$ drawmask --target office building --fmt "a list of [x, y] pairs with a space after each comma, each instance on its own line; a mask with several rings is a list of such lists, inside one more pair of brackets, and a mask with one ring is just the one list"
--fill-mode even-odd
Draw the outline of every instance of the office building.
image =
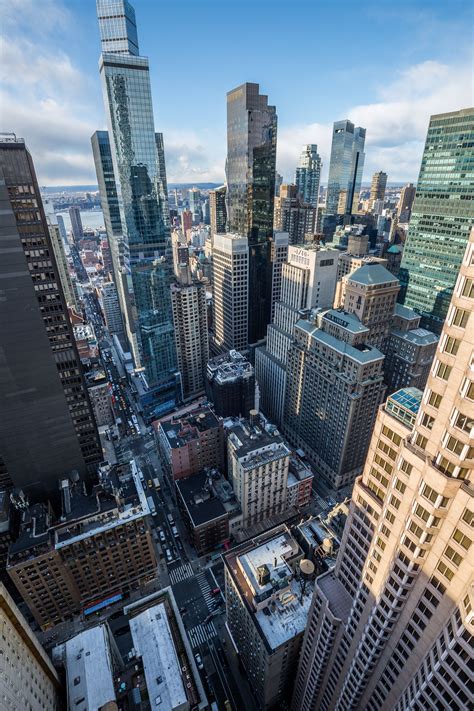
[[193, 225], [193, 213], [188, 209], [184, 209], [181, 214], [181, 228], [184, 236], [187, 241], [188, 239], [188, 235]]
[[397, 207], [397, 215], [399, 222], [410, 222], [411, 213], [416, 192], [416, 187], [411, 183], [409, 183], [402, 188], [399, 201]]
[[202, 471], [188, 478], [177, 480], [176, 485], [177, 500], [182, 519], [188, 532], [190, 541], [197, 552], [201, 555], [214, 550], [219, 546], [224, 545], [241, 528], [242, 520], [241, 510], [231, 485], [218, 470], [214, 469], [209, 471]]
[[279, 174], [276, 170], [275, 175], [275, 197], [278, 197], [280, 193], [280, 189], [283, 182], [283, 178], [281, 174]]
[[3, 136], [0, 142], [0, 186], [2, 242], [5, 254], [0, 263], [0, 276], [4, 286], [3, 297], [0, 301], [0, 328], [3, 354], [0, 369], [0, 454], [13, 484], [24, 489], [31, 496], [43, 496], [57, 491], [58, 482], [67, 472], [76, 469], [83, 478], [93, 477], [102, 453], [63, 293], [32, 160], [23, 140], [12, 136]]
[[63, 707], [62, 685], [58, 674], [45, 651], [39, 643], [27, 622], [3, 584], [0, 581], [0, 628], [2, 632], [0, 639], [1, 672], [0, 677], [0, 706], [4, 709], [33, 709], [37, 711], [60, 711]]
[[293, 327], [300, 318], [302, 310], [311, 310], [317, 308], [328, 308], [332, 306], [336, 281], [339, 254], [337, 250], [309, 244], [289, 247], [287, 261], [282, 268], [281, 296], [275, 307], [275, 316], [273, 322], [267, 329], [267, 346], [257, 348], [255, 354], [255, 371], [260, 393], [260, 408], [271, 421], [278, 425], [282, 424], [286, 376], [287, 354], [293, 339]]
[[405, 247], [400, 272], [402, 302], [422, 315], [421, 325], [439, 334], [445, 320], [455, 281], [474, 219], [471, 169], [474, 158], [474, 108], [431, 116]]
[[279, 197], [275, 198], [274, 217], [274, 228], [276, 230], [288, 233], [289, 237], [289, 244], [303, 244], [305, 241], [305, 234], [314, 234], [316, 223], [316, 209], [311, 205], [304, 203], [301, 198], [296, 185], [286, 184], [282, 184]]
[[116, 334], [120, 336], [123, 336], [124, 331], [122, 318], [117, 291], [113, 282], [107, 282], [102, 285], [100, 290], [102, 307], [107, 328], [110, 334], [112, 335]]
[[401, 388], [413, 387], [423, 390], [426, 384], [438, 342], [438, 337], [430, 331], [419, 327], [420, 317], [415, 311], [396, 303], [393, 319], [393, 324], [386, 344], [384, 369], [388, 395]]
[[206, 368], [209, 357], [207, 310], [205, 284], [191, 278], [188, 266], [176, 284], [171, 284], [171, 296], [178, 369], [181, 376], [182, 397], [186, 401], [204, 393]]
[[214, 234], [212, 269], [213, 317], [214, 341], [215, 347], [219, 350], [247, 350], [248, 341], [249, 261], [249, 246], [247, 238], [234, 234]]
[[403, 253], [403, 249], [393, 243], [384, 253], [387, 261], [386, 267], [394, 276], [399, 277], [401, 262]]
[[199, 225], [202, 220], [201, 199], [201, 195], [199, 190], [195, 187], [194, 187], [188, 191], [188, 195], [189, 209], [192, 214], [192, 221], [194, 225]]
[[206, 225], [210, 225], [210, 206], [209, 199], [205, 199], [202, 203], [201, 207], [202, 211], [202, 222]]
[[268, 105], [268, 97], [259, 93], [259, 84], [246, 83], [229, 92], [227, 96], [227, 159], [226, 166], [228, 231], [247, 240], [249, 256], [248, 275], [249, 292], [253, 300], [247, 304], [248, 314], [248, 339], [246, 344], [227, 344], [228, 348], [246, 348], [247, 344], [255, 344], [264, 339], [271, 314], [271, 240], [273, 233], [273, 221], [277, 128], [276, 107]]
[[232, 350], [208, 360], [206, 371], [206, 395], [212, 403], [215, 414], [220, 417], [249, 417], [250, 412], [255, 406], [255, 375], [253, 366], [241, 353]]
[[84, 235], [81, 217], [80, 210], [81, 209], [77, 206], [74, 205], [69, 208], [69, 214], [71, 225], [72, 234], [73, 240], [78, 247], [82, 238], [83, 240]]
[[50, 509], [44, 504], [36, 504], [25, 511], [19, 538], [10, 546], [7, 570], [15, 586], [28, 606], [37, 623], [44, 628], [55, 625], [81, 613], [86, 617], [94, 612], [96, 603], [104, 600], [115, 601], [155, 576], [157, 563], [148, 521], [150, 511], [135, 460], [131, 460], [129, 464], [103, 467], [100, 471], [100, 483], [95, 486], [91, 495], [85, 495], [81, 484], [69, 479], [61, 480], [62, 509], [60, 518], [55, 520]]
[[[383, 207], [387, 182], [387, 175], [384, 171], [375, 172], [372, 178], [370, 191], [369, 204], [369, 211], [373, 211], [377, 214], [381, 214]], [[375, 211], [376, 201], [380, 201], [377, 212]]]
[[226, 186], [224, 185], [213, 190], [209, 191], [210, 220], [211, 236], [218, 234], [225, 233], [226, 229], [227, 216], [226, 205]]
[[366, 343], [380, 349], [385, 352], [386, 343], [392, 323], [392, 319], [398, 294], [400, 289], [399, 280], [383, 266], [379, 264], [365, 264], [342, 279], [342, 301], [344, 310], [349, 313], [354, 314], [364, 326], [368, 327], [369, 331], [366, 339]]
[[61, 237], [63, 241], [65, 248], [67, 249], [69, 244], [68, 242], [67, 233], [65, 225], [63, 216], [61, 215], [56, 215], [57, 222]]
[[282, 272], [283, 266], [287, 260], [289, 243], [289, 236], [287, 232], [275, 232], [271, 241], [272, 284], [271, 307], [271, 320], [274, 321], [275, 309], [276, 303], [280, 300], [281, 296]]
[[303, 147], [295, 175], [295, 182], [298, 194], [303, 203], [311, 206], [316, 209], [318, 205], [319, 191], [321, 170], [322, 166], [321, 159], [318, 153], [316, 144], [308, 144]]
[[233, 490], [242, 510], [242, 527], [248, 528], [277, 514], [281, 514], [287, 507], [287, 485], [289, 466], [290, 450], [274, 425], [266, 425], [258, 416], [256, 411], [251, 411], [250, 420], [237, 420], [227, 428], [227, 455], [228, 477], [232, 485]]
[[165, 471], [172, 482], [191, 476], [206, 468], [215, 468], [223, 472], [224, 464], [224, 434], [222, 420], [216, 416], [209, 407], [200, 407], [180, 417], [159, 422], [157, 428], [157, 441]]
[[318, 577], [298, 670], [292, 709], [296, 710], [350, 708], [359, 711], [426, 709], [468, 709], [472, 703], [472, 675], [469, 670], [472, 653], [472, 628], [473, 602], [471, 545], [474, 516], [472, 485], [473, 464], [472, 435], [474, 392], [472, 373], [474, 291], [474, 232], [470, 236], [428, 382], [422, 397], [398, 391], [380, 408], [362, 477], [355, 483], [349, 516], [335, 570]]
[[338, 214], [350, 215], [354, 210], [354, 205], [357, 206], [362, 178], [365, 156], [364, 152], [366, 129], [354, 126], [352, 122], [346, 120], [334, 122], [333, 131], [325, 213], [323, 217], [323, 230], [325, 223], [332, 223], [327, 237], [331, 238], [336, 224], [331, 218]]
[[96, 131], [91, 138], [91, 142], [100, 196], [101, 206], [107, 235], [114, 259], [114, 269], [123, 264], [122, 228], [118, 194], [108, 131]]
[[44, 200], [43, 204], [50, 238], [55, 258], [61, 285], [67, 305], [77, 309], [78, 306], [75, 292], [73, 286], [65, 250], [65, 245], [61, 235], [57, 219], [52, 202], [48, 200]]
[[90, 399], [95, 420], [97, 427], [111, 426], [115, 424], [115, 421], [111, 405], [111, 386], [103, 370], [93, 370], [86, 374], [86, 380]]
[[237, 649], [247, 677], [261, 709], [274, 709], [286, 707], [290, 696], [303, 636], [307, 622], [314, 584], [310, 577], [314, 567], [310, 562], [303, 560], [303, 551], [286, 526], [279, 526], [234, 548], [223, 556], [226, 585], [226, 604], [227, 626]]
[[355, 315], [339, 310], [330, 310], [317, 315], [316, 323], [302, 319], [294, 326], [294, 337], [288, 351], [283, 423], [283, 430], [291, 445], [304, 451], [317, 476], [322, 476], [334, 489], [349, 485], [361, 473], [367, 452], [378, 406], [382, 402], [385, 392], [383, 377], [384, 354], [367, 343], [370, 331]]
[[176, 355], [169, 288], [172, 276], [168, 207], [163, 160], [164, 156], [159, 138], [155, 133], [148, 60], [139, 54], [135, 15], [132, 5], [124, 0], [96, 0], [102, 48], [99, 66], [115, 177], [117, 183], [124, 244], [126, 279], [121, 307], [126, 307], [123, 314], [126, 334], [136, 367], [144, 367], [148, 386], [153, 390], [158, 414], [172, 409], [179, 397], [179, 376], [176, 369]]
[[209, 706], [172, 589], [167, 587], [125, 607], [121, 634], [114, 634], [107, 621], [76, 634], [54, 649], [54, 656], [63, 666], [66, 673], [68, 696], [68, 707], [83, 711], [95, 709], [108, 710], [150, 707], [150, 698], [164, 711], [189, 711], [193, 709], [205, 711]]

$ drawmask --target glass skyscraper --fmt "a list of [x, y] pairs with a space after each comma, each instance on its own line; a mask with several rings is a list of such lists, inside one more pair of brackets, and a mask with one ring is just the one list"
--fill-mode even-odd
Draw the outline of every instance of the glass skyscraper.
[[270, 321], [272, 277], [271, 260], [271, 241], [273, 234], [273, 218], [276, 158], [277, 118], [275, 106], [268, 106], [268, 97], [259, 93], [259, 84], [246, 83], [227, 93], [227, 160], [226, 165], [227, 187], [227, 231], [248, 239], [249, 251], [249, 287], [248, 344], [254, 344], [265, 338], [267, 325]]
[[474, 219], [474, 107], [458, 111], [431, 116], [429, 125], [409, 228], [399, 276], [401, 281], [404, 303], [422, 315], [422, 325], [439, 334], [447, 313], [456, 278]]
[[171, 251], [162, 136], [155, 133], [148, 60], [139, 56], [139, 51], [134, 9], [126, 0], [97, 0], [97, 6], [102, 48], [99, 66], [109, 130], [109, 136], [123, 233], [124, 263], [126, 274], [124, 293], [126, 331], [136, 366], [144, 368], [148, 385], [156, 391], [158, 400], [157, 414], [174, 406], [179, 391], [169, 285], [171, 281]]
[[316, 144], [309, 144], [304, 146], [300, 158], [295, 175], [295, 183], [302, 202], [317, 208], [319, 192], [321, 168], [321, 159], [318, 153]]
[[358, 200], [362, 178], [365, 156], [364, 152], [366, 129], [356, 126], [349, 120], [334, 122], [328, 182], [327, 200], [325, 212], [326, 222], [328, 216], [334, 216], [338, 214], [352, 214], [354, 199]]

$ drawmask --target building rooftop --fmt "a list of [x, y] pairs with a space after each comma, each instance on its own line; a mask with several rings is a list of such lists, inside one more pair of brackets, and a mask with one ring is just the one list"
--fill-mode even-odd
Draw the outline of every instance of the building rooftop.
[[349, 282], [354, 282], [369, 286], [374, 285], [381, 285], [387, 283], [393, 284], [394, 283], [398, 284], [399, 280], [381, 264], [365, 264], [357, 269], [347, 277]]
[[163, 711], [170, 711], [174, 709], [183, 708], [188, 701], [185, 685], [185, 676], [182, 670], [182, 665], [176, 650], [165, 604], [162, 602], [145, 610], [130, 620], [130, 627], [135, 651], [142, 659], [147, 687], [151, 705]]
[[175, 481], [182, 500], [195, 527], [198, 527], [228, 514], [239, 510], [239, 506], [229, 482], [223, 478], [217, 470], [209, 472], [203, 471], [190, 477]]
[[250, 362], [240, 353], [236, 350], [232, 350], [227, 353], [222, 354], [208, 361], [207, 368], [207, 376], [210, 381], [214, 381], [220, 384], [229, 383], [241, 379], [248, 379], [254, 376], [254, 369]]
[[310, 468], [295, 454], [291, 453], [289, 461], [289, 477], [292, 476], [298, 481], [301, 481], [305, 479], [312, 478], [314, 475]]
[[397, 303], [395, 304], [394, 315], [398, 316], [406, 320], [415, 321], [419, 321], [420, 317], [414, 310], [401, 304]]
[[101, 708], [106, 704], [116, 699], [114, 686], [113, 669], [109, 639], [106, 625], [100, 625], [84, 631], [74, 636], [65, 643], [65, 658], [67, 674], [68, 703], [70, 708], [79, 711], [87, 711]]
[[306, 320], [301, 320], [297, 322], [296, 327], [307, 332], [312, 339], [332, 348], [347, 357], [363, 365], [373, 362], [380, 361], [384, 359], [383, 353], [374, 347], [365, 344], [358, 346], [354, 346], [338, 339], [319, 328], [311, 322]]
[[135, 460], [123, 465], [103, 465], [99, 470], [99, 482], [90, 495], [86, 495], [82, 482], [65, 479], [60, 482], [62, 510], [60, 517], [55, 520], [50, 509], [42, 504], [35, 504], [24, 512], [19, 538], [9, 547], [9, 564], [13, 565], [38, 555], [43, 549], [62, 548], [83, 539], [90, 538], [104, 531], [149, 514], [149, 509]]
[[310, 581], [305, 585], [295, 577], [295, 569], [303, 554], [297, 542], [287, 528], [283, 525], [235, 548], [224, 557], [241, 595], [253, 616], [268, 647], [272, 651], [298, 634], [303, 633], [306, 625], [314, 587]]
[[219, 427], [220, 420], [209, 407], [202, 407], [179, 418], [160, 422], [159, 427], [164, 434], [171, 448], [177, 448], [182, 447], [191, 441], [199, 438], [199, 434], [208, 430]]
[[225, 423], [228, 428], [228, 437], [234, 448], [237, 456], [243, 468], [250, 469], [254, 467], [282, 457], [289, 456], [290, 450], [274, 425], [266, 422], [259, 417], [255, 424], [243, 419], [234, 419]]
[[437, 344], [439, 339], [437, 335], [430, 331], [422, 328], [416, 328], [405, 332], [395, 329], [391, 331], [391, 334], [406, 341], [420, 346], [424, 345]]
[[370, 329], [363, 324], [356, 315], [347, 312], [342, 309], [330, 309], [322, 314], [322, 319], [336, 323], [352, 333], [356, 334], [365, 333], [369, 333]]
[[318, 577], [316, 583], [328, 601], [329, 608], [333, 616], [343, 621], [347, 621], [352, 604], [353, 599], [332, 570], [331, 570]]
[[423, 392], [417, 388], [411, 387], [407, 387], [397, 391], [388, 397], [384, 407], [389, 412], [395, 417], [408, 426], [413, 426], [422, 400]]

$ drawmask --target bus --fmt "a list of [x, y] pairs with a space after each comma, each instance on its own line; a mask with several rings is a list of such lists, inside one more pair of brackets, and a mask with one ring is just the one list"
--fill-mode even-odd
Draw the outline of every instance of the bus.
[[154, 501], [152, 497], [150, 496], [147, 497], [147, 502], [152, 516], [156, 516], [158, 514], [157, 513]]

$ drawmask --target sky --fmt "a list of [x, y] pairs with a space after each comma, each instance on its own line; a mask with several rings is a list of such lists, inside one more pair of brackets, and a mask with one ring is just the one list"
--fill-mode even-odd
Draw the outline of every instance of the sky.
[[[302, 144], [317, 142], [323, 163], [323, 183], [328, 175], [332, 122], [346, 118], [367, 129], [364, 182], [369, 182], [374, 171], [386, 170], [389, 182], [416, 182], [430, 115], [473, 106], [473, 4], [468, 0], [365, 0], [169, 0], [131, 0], [136, 12], [141, 55], [149, 56], [156, 130], [164, 133], [168, 182], [221, 182], [224, 178], [226, 146], [226, 92], [245, 81], [256, 82], [278, 110], [277, 170], [291, 182]], [[24, 137], [33, 156], [40, 185], [96, 184], [90, 141], [93, 131], [106, 127], [98, 70], [100, 43], [94, 0], [0, 0], [0, 129]]]

